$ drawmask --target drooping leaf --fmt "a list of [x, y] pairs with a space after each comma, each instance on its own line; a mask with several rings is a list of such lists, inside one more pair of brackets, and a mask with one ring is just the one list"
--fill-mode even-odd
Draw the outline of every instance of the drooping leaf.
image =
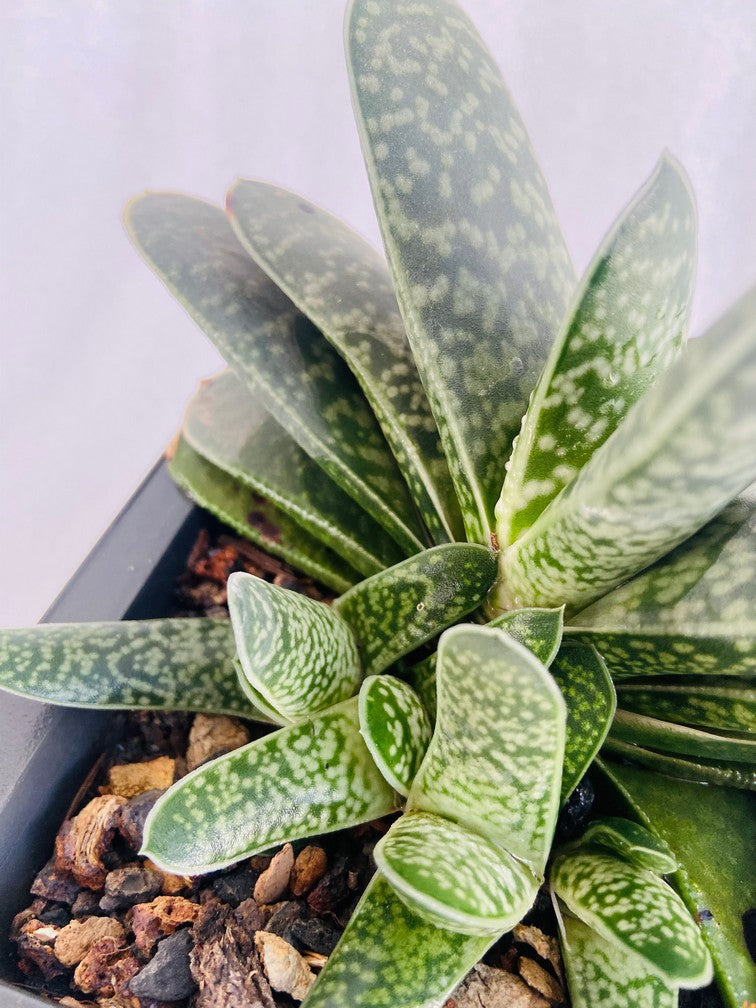
[[665, 154], [648, 181], [613, 226], [590, 265], [536, 387], [515, 445], [496, 512], [498, 540], [503, 549], [523, 533], [615, 430], [631, 406], [650, 388], [657, 374], [663, 372], [680, 349], [687, 329], [696, 263], [696, 214], [691, 189], [678, 163]]
[[655, 716], [669, 722], [717, 728], [723, 730], [756, 733], [756, 687], [744, 681], [724, 678], [693, 683], [687, 677], [684, 684], [633, 682], [620, 682], [617, 687], [619, 704], [623, 709], [640, 714]]
[[558, 809], [565, 734], [565, 704], [553, 679], [534, 655], [501, 630], [462, 624], [445, 632], [440, 641], [437, 662], [438, 706], [433, 738], [410, 791], [406, 809], [432, 812], [470, 828], [527, 864], [537, 876], [542, 876], [549, 850]]
[[366, 744], [384, 778], [400, 794], [406, 797], [431, 738], [431, 728], [428, 716], [418, 697], [408, 685], [392, 676], [369, 676], [362, 684], [359, 695], [359, 711], [360, 729]]
[[228, 579], [228, 602], [239, 658], [245, 677], [285, 724], [295, 722], [355, 695], [362, 677], [355, 639], [348, 625], [330, 606], [243, 572], [234, 572]]
[[180, 780], [159, 799], [146, 820], [142, 853], [168, 872], [192, 875], [211, 872], [281, 843], [353, 826], [388, 814], [397, 809], [397, 796], [378, 770], [359, 732], [358, 701], [355, 697], [298, 724], [284, 728], [205, 765]]
[[347, 20], [347, 54], [356, 118], [394, 285], [413, 352], [435, 417], [463, 513], [467, 538], [489, 544], [505, 463], [529, 398], [566, 310], [575, 278], [544, 181], [518, 113], [493, 61], [470, 21], [451, 0], [425, 5], [402, 0], [353, 0]]
[[756, 291], [754, 287], [703, 337], [687, 344], [685, 351], [628, 414], [620, 426], [521, 538], [500, 554], [500, 578], [496, 601], [504, 609], [564, 602], [573, 612], [583, 608], [629, 577], [658, 559], [708, 522], [756, 478], [756, 410], [753, 403], [756, 384]]
[[375, 847], [374, 856], [379, 869], [408, 906], [431, 924], [464, 934], [497, 936], [509, 930], [523, 918], [534, 902], [540, 883], [528, 868], [501, 848], [468, 828], [427, 812], [415, 811], [399, 818]]
[[344, 591], [360, 580], [360, 575], [343, 560], [303, 528], [291, 520], [288, 515], [195, 452], [186, 441], [180, 439], [169, 462], [169, 470], [176, 483], [199, 505], [208, 510], [242, 536], [250, 540], [272, 555], [278, 557], [336, 591]]
[[373, 414], [349, 369], [333, 348], [243, 250], [223, 210], [204, 201], [174, 193], [147, 193], [128, 204], [125, 220], [130, 235], [140, 253], [268, 411], [333, 480], [371, 514], [409, 553], [421, 549], [425, 542], [409, 494]]
[[710, 759], [751, 764], [756, 764], [756, 740], [733, 736], [711, 730], [704, 730], [671, 723], [659, 719], [622, 710], [617, 710], [610, 734], [612, 738], [666, 753], [691, 757], [705, 761]]
[[477, 544], [451, 543], [432, 548], [358, 584], [335, 601], [333, 607], [349, 624], [356, 637], [365, 675], [381, 672], [399, 658], [427, 641], [477, 607], [484, 599], [496, 575], [496, 559], [491, 550]]
[[235, 649], [231, 625], [225, 620], [183, 618], [75, 624], [45, 624], [23, 629], [0, 629], [0, 689], [50, 703], [78, 707], [191, 710], [239, 716], [264, 721], [268, 720], [239, 689], [233, 662]]
[[756, 768], [739, 762], [689, 757], [662, 753], [616, 738], [610, 734], [605, 741], [602, 752], [661, 773], [673, 778], [747, 790], [756, 790]]
[[435, 423], [411, 353], [386, 265], [377, 251], [339, 219], [297, 195], [266, 183], [241, 179], [230, 190], [226, 204], [234, 227], [248, 253], [335, 347], [353, 371], [373, 409], [428, 529], [437, 543], [463, 539], [461, 516]]
[[401, 560], [404, 554], [387, 532], [331, 480], [259, 404], [233, 372], [227, 371], [202, 384], [188, 407], [183, 424], [183, 438], [197, 452], [214, 465], [248, 486], [333, 550], [366, 577]]
[[624, 860], [663, 875], [675, 871], [678, 864], [667, 843], [657, 837], [642, 826], [625, 818], [615, 817], [606, 817], [591, 822], [579, 841], [581, 846], [597, 846], [608, 850]]

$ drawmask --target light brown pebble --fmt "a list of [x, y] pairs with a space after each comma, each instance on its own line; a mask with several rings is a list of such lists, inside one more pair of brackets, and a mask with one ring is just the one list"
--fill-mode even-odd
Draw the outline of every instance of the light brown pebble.
[[549, 963], [560, 980], [564, 983], [564, 974], [559, 942], [555, 937], [546, 935], [537, 927], [530, 925], [519, 924], [514, 927], [512, 934], [516, 942], [529, 945], [539, 957]]
[[104, 937], [111, 937], [115, 939], [123, 939], [125, 934], [123, 927], [117, 920], [107, 917], [97, 917], [93, 916], [80, 921], [76, 920], [71, 922], [62, 929], [56, 939], [54, 949], [56, 957], [64, 965], [70, 967], [77, 965], [85, 956], [95, 942]]
[[299, 897], [309, 892], [318, 881], [325, 875], [328, 865], [327, 856], [323, 848], [315, 845], [307, 845], [297, 856], [290, 876], [290, 887], [292, 895]]
[[307, 996], [315, 980], [315, 975], [299, 952], [281, 937], [267, 931], [258, 931], [255, 935], [255, 944], [271, 987], [279, 992], [289, 994], [294, 1000], [301, 1001]]
[[559, 983], [541, 966], [533, 960], [523, 956], [519, 961], [518, 968], [520, 975], [529, 986], [538, 992], [553, 1005], [561, 1005], [565, 1000], [563, 991]]
[[167, 756], [162, 756], [150, 761], [137, 763], [113, 765], [108, 772], [108, 785], [100, 790], [104, 793], [116, 794], [128, 799], [152, 790], [165, 790], [171, 786], [176, 778], [176, 760]]
[[189, 741], [186, 755], [187, 769], [191, 771], [216, 756], [236, 749], [250, 742], [249, 730], [238, 719], [223, 715], [209, 715], [200, 713], [195, 716], [189, 736]]
[[161, 894], [171, 896], [180, 894], [192, 888], [194, 880], [188, 876], [172, 874], [163, 870], [156, 865], [148, 858], [144, 858], [142, 863], [145, 868], [148, 868], [160, 875], [162, 879]]
[[273, 903], [280, 899], [287, 890], [294, 863], [294, 857], [292, 845], [288, 842], [272, 859], [270, 864], [257, 880], [254, 890], [254, 898], [258, 905], [264, 905]]

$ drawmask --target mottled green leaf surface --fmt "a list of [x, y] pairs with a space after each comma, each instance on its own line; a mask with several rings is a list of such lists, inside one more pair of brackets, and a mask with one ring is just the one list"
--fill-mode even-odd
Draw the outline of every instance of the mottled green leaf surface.
[[239, 690], [234, 664], [235, 647], [231, 627], [227, 620], [181, 618], [77, 624], [47, 624], [21, 629], [0, 629], [0, 689], [56, 704], [79, 707], [193, 710], [234, 715], [265, 721], [269, 720]]
[[617, 710], [611, 729], [612, 738], [632, 743], [663, 752], [688, 756], [705, 761], [709, 759], [756, 764], [756, 740], [730, 736], [723, 733], [670, 723], [659, 719], [622, 710]]
[[675, 871], [678, 866], [668, 844], [639, 824], [620, 817], [607, 817], [591, 822], [579, 841], [581, 846], [594, 846], [605, 848], [619, 857], [636, 865], [663, 875]]
[[326, 340], [243, 250], [223, 210], [204, 201], [174, 193], [149, 193], [132, 201], [126, 211], [126, 227], [140, 253], [275, 419], [325, 471], [411, 553], [423, 547], [423, 537], [409, 494], [369, 405], [346, 364]]
[[241, 180], [231, 188], [226, 204], [237, 234], [248, 253], [333, 344], [352, 369], [374, 411], [434, 542], [464, 539], [460, 512], [438, 433], [409, 345], [386, 265], [379, 253], [342, 221], [294, 193], [263, 182]]
[[227, 371], [203, 383], [189, 405], [183, 423], [182, 437], [199, 454], [249, 487], [330, 548], [364, 576], [368, 576], [400, 561], [404, 554], [389, 534], [351, 498], [339, 488], [264, 409], [233, 372]]
[[557, 686], [543, 665], [529, 651], [501, 630], [465, 625], [449, 629], [440, 639], [437, 663], [438, 705], [434, 735], [410, 793], [406, 809], [432, 812], [470, 828], [529, 865], [537, 876], [543, 875], [558, 809], [565, 733], [565, 705]]
[[756, 687], [745, 681], [723, 679], [697, 684], [686, 680], [685, 685], [653, 683], [620, 682], [617, 687], [619, 706], [626, 710], [641, 714], [657, 717], [669, 722], [717, 728], [723, 730], [756, 733]]
[[369, 676], [362, 684], [359, 695], [359, 711], [360, 729], [366, 744], [385, 779], [400, 794], [406, 797], [429, 744], [432, 732], [428, 715], [419, 698], [407, 684], [392, 676]]
[[186, 441], [180, 438], [169, 464], [169, 470], [174, 480], [197, 504], [211, 512], [243, 537], [248, 539], [272, 555], [278, 557], [336, 591], [344, 591], [360, 580], [360, 575], [345, 561], [271, 503], [261, 499], [255, 492], [195, 452]]
[[602, 752], [658, 772], [673, 778], [747, 790], [756, 790], [756, 768], [743, 763], [710, 759], [705, 760], [662, 753], [614, 737], [610, 734], [605, 741]]
[[286, 727], [199, 768], [180, 780], [160, 798], [146, 820], [142, 853], [167, 871], [191, 875], [213, 871], [281, 843], [348, 827], [386, 815], [397, 808], [397, 796], [378, 770], [360, 735], [356, 696], [297, 725]]
[[352, 0], [347, 22], [347, 52], [356, 118], [396, 293], [417, 364], [437, 423], [462, 508], [468, 539], [488, 544], [494, 525], [493, 509], [501, 489], [505, 463], [529, 398], [566, 310], [575, 278], [544, 180], [522, 124], [496, 66], [470, 21], [452, 0]]
[[466, 827], [426, 812], [416, 811], [399, 818], [375, 847], [374, 855], [379, 869], [410, 908], [432, 924], [464, 934], [497, 936], [509, 930], [523, 918], [534, 902], [540, 884], [530, 870], [500, 847]]
[[441, 1008], [450, 992], [483, 955], [492, 941], [491, 937], [465, 935], [435, 927], [408, 908], [379, 871], [369, 884], [340, 941], [321, 973], [306, 1002], [307, 1008], [400, 1008]]
[[336, 600], [333, 607], [349, 624], [356, 637], [365, 675], [381, 672], [399, 658], [424, 643], [474, 609], [483, 601], [495, 578], [497, 561], [492, 551], [480, 545], [463, 543], [451, 543], [432, 548], [362, 582]]
[[692, 193], [679, 165], [666, 154], [649, 180], [613, 226], [590, 265], [536, 387], [513, 452], [497, 509], [497, 533], [502, 549], [519, 537], [615, 430], [633, 403], [639, 399], [680, 350], [688, 323], [696, 263], [696, 215]]
[[574, 612], [584, 607], [673, 548], [704, 525], [756, 478], [756, 411], [752, 402], [756, 380], [756, 287], [743, 297], [704, 337], [693, 341], [640, 401], [630, 411], [620, 426], [523, 536], [501, 554], [498, 602], [503, 609], [564, 603]]

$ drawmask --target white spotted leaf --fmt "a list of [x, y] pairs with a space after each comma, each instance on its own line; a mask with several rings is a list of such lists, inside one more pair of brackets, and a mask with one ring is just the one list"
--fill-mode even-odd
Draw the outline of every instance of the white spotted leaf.
[[615, 737], [610, 733], [607, 737], [602, 748], [602, 755], [610, 756], [679, 780], [690, 781], [749, 791], [756, 791], [756, 766], [747, 763], [666, 753], [647, 748], [634, 742], [628, 742]]
[[420, 700], [408, 684], [392, 676], [369, 676], [363, 681], [359, 694], [359, 711], [360, 729], [366, 744], [385, 779], [398, 793], [406, 797], [430, 741], [432, 731], [428, 715]]
[[688, 677], [681, 684], [621, 681], [617, 685], [618, 703], [622, 709], [639, 714], [657, 717], [669, 722], [714, 728], [726, 731], [750, 733], [756, 736], [756, 686], [748, 682], [726, 677], [716, 678], [709, 676], [704, 678]]
[[616, 713], [610, 732], [610, 738], [660, 752], [688, 757], [705, 762], [710, 760], [750, 764], [756, 766], [756, 737], [745, 738], [712, 729], [704, 729], [671, 723], [658, 718], [634, 713], [619, 709]]
[[593, 820], [580, 838], [579, 844], [586, 847], [595, 846], [605, 848], [622, 859], [662, 875], [675, 871], [679, 865], [668, 844], [639, 824], [627, 819], [618, 817], [606, 817], [601, 819]]

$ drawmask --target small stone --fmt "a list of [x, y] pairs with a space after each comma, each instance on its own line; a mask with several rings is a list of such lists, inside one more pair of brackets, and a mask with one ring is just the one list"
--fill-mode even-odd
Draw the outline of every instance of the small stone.
[[24, 973], [33, 973], [36, 969], [41, 973], [45, 980], [49, 981], [66, 973], [66, 967], [61, 964], [54, 952], [54, 944], [60, 931], [51, 925], [46, 925], [35, 918], [31, 918], [24, 923], [15, 939], [19, 958], [19, 966]]
[[294, 1000], [301, 1001], [306, 997], [315, 981], [315, 975], [303, 958], [295, 948], [279, 936], [266, 931], [258, 931], [255, 935], [255, 943], [271, 987], [280, 992], [290, 994]]
[[521, 977], [529, 986], [540, 994], [552, 1005], [562, 1005], [565, 999], [564, 993], [559, 983], [541, 966], [533, 960], [523, 956], [519, 961], [518, 968]]
[[471, 971], [455, 990], [447, 1001], [444, 1008], [550, 1008], [550, 1003], [532, 990], [518, 977], [508, 972], [479, 963]]
[[36, 876], [30, 890], [32, 894], [48, 900], [65, 903], [71, 905], [76, 899], [81, 889], [79, 884], [70, 873], [56, 867], [55, 860], [51, 859]]
[[274, 903], [282, 897], [288, 888], [289, 880], [294, 863], [293, 847], [288, 842], [272, 859], [269, 866], [259, 877], [254, 889], [254, 899], [260, 905]]
[[102, 912], [99, 905], [100, 899], [99, 894], [90, 890], [81, 889], [72, 906], [71, 911], [74, 918], [86, 917], [100, 914]]
[[235, 869], [214, 879], [212, 883], [212, 889], [220, 900], [236, 908], [245, 899], [252, 897], [260, 875], [247, 865]]
[[[341, 936], [341, 931], [320, 918], [311, 918], [309, 919], [300, 919], [292, 923], [290, 932], [296, 943], [301, 948], [328, 956], [332, 953]], [[269, 921], [268, 930], [271, 930]]]
[[131, 925], [137, 949], [148, 954], [159, 937], [171, 934], [183, 925], [195, 923], [200, 910], [199, 905], [179, 896], [159, 896], [153, 901], [136, 905], [132, 911]]
[[105, 936], [94, 943], [76, 968], [74, 975], [74, 984], [85, 993], [93, 993], [102, 998], [113, 997], [127, 993], [128, 983], [140, 968], [140, 962], [124, 947], [123, 940]]
[[348, 886], [346, 866], [346, 859], [340, 857], [332, 868], [327, 872], [311, 891], [307, 898], [308, 905], [316, 914], [323, 915], [327, 913], [333, 913], [344, 904], [351, 894]]
[[55, 955], [62, 964], [69, 967], [76, 966], [85, 956], [95, 942], [104, 937], [109, 937], [119, 940], [126, 936], [122, 926], [117, 920], [107, 917], [91, 917], [83, 921], [73, 921], [63, 928], [56, 939], [54, 947]]
[[198, 988], [190, 969], [190, 956], [194, 943], [191, 931], [185, 930], [176, 932], [160, 941], [154, 956], [148, 964], [130, 981], [129, 988], [131, 992], [141, 998], [152, 998], [170, 1002], [187, 998]]
[[291, 931], [292, 924], [300, 919], [304, 911], [304, 907], [296, 901], [285, 901], [271, 906], [272, 913], [264, 926], [264, 930], [278, 935], [291, 944], [295, 944]]
[[61, 871], [69, 872], [80, 885], [93, 890], [102, 888], [108, 871], [103, 862], [103, 855], [109, 848], [115, 829], [116, 816], [124, 801], [120, 796], [107, 795], [95, 798], [86, 805], [76, 817], [65, 821], [56, 838], [55, 849], [55, 867]]
[[564, 984], [564, 973], [559, 942], [555, 937], [547, 935], [537, 927], [531, 925], [519, 924], [514, 927], [512, 934], [515, 942], [530, 946], [540, 958], [549, 963], [560, 981]]
[[590, 818], [595, 796], [594, 788], [590, 778], [584, 777], [575, 788], [560, 813], [557, 822], [555, 833], [556, 838], [560, 843], [575, 839], [583, 833]]
[[314, 845], [308, 845], [298, 854], [292, 870], [290, 884], [292, 895], [301, 896], [309, 892], [320, 879], [325, 875], [328, 865], [326, 852], [321, 847]]
[[161, 756], [150, 761], [134, 763], [118, 764], [111, 767], [108, 773], [108, 784], [101, 792], [105, 794], [117, 794], [126, 800], [154, 790], [166, 790], [174, 783], [176, 770], [176, 760], [167, 756]]
[[158, 895], [162, 886], [162, 875], [137, 863], [131, 863], [108, 873], [104, 883], [105, 895], [100, 901], [100, 908], [108, 912], [148, 902]]
[[200, 713], [195, 716], [189, 736], [189, 743], [186, 755], [187, 769], [191, 771], [211, 759], [247, 744], [250, 740], [249, 731], [241, 721], [235, 718], [223, 715], [209, 715]]
[[129, 799], [119, 810], [116, 821], [118, 831], [133, 850], [138, 851], [142, 845], [144, 824], [147, 816], [158, 799], [164, 792], [160, 790], [149, 790]]
[[162, 879], [160, 893], [163, 895], [178, 895], [194, 888], [194, 879], [188, 876], [178, 875], [163, 871], [148, 858], [141, 859], [142, 866], [158, 875]]
[[64, 928], [71, 920], [70, 908], [60, 903], [50, 903], [44, 910], [37, 915], [38, 918], [42, 923], [52, 925], [59, 928]]

